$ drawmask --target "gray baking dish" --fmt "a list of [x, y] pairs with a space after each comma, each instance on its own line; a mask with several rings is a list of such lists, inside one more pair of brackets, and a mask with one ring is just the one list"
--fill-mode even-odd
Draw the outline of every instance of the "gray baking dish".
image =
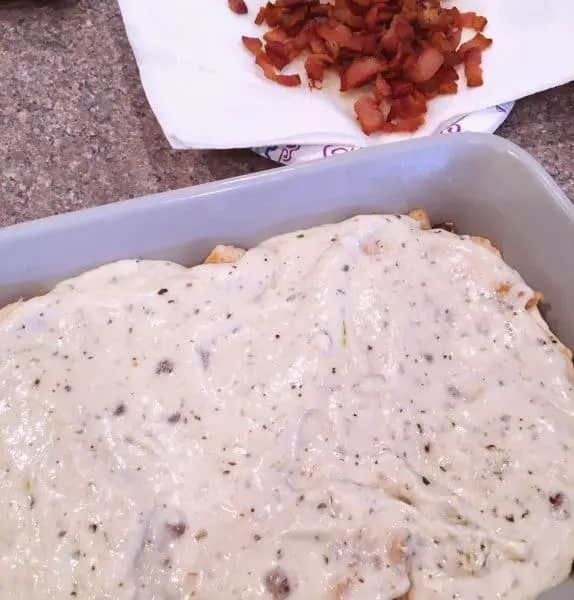
[[[574, 313], [569, 306], [574, 295], [574, 210], [570, 202], [536, 161], [516, 146], [495, 136], [475, 134], [455, 134], [376, 147], [320, 161], [123, 202], [18, 225], [0, 230], [0, 305], [29, 296], [83, 270], [120, 258], [159, 258], [192, 265], [201, 261], [216, 243], [234, 243], [247, 248], [277, 233], [342, 219], [359, 213], [404, 212], [414, 207], [426, 208], [434, 222], [453, 221], [461, 232], [487, 236], [502, 249], [506, 262], [518, 269], [529, 284], [546, 295], [545, 316], [556, 333], [568, 345], [574, 348]], [[544, 596], [544, 600], [571, 600], [574, 596], [574, 581], [570, 581]]]

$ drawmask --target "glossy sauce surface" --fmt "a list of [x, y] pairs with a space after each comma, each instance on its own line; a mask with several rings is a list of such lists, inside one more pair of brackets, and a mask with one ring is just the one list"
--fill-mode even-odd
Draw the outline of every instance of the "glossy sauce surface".
[[409, 217], [366, 216], [274, 238], [251, 250], [236, 263], [187, 268], [165, 262], [129, 261], [108, 265], [58, 285], [52, 292], [12, 308], [0, 322], [0, 589], [1, 599], [236, 600], [347, 600], [530, 599], [567, 576], [574, 553], [574, 523], [570, 513], [574, 494], [574, 393], [569, 355], [534, 309], [525, 308], [534, 292], [494, 253], [467, 238], [442, 231], [424, 231]]

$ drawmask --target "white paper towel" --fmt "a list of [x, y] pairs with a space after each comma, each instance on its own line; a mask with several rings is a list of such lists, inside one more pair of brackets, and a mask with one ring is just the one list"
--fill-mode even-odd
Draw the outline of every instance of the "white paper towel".
[[[493, 131], [510, 109], [509, 101], [574, 80], [572, 32], [574, 28], [574, 0], [457, 0], [453, 3], [462, 11], [475, 11], [490, 19], [484, 34], [494, 39], [494, 45], [483, 54], [484, 86], [471, 89], [462, 88], [457, 95], [438, 98], [429, 103], [427, 123], [414, 134], [384, 134], [367, 137], [362, 134], [351, 112], [338, 93], [311, 91], [305, 87], [285, 88], [265, 79], [241, 44], [241, 35], [260, 36], [265, 30], [252, 23], [263, 0], [247, 0], [250, 15], [240, 16], [231, 13], [225, 0], [118, 0], [149, 102], [173, 148], [203, 148], [272, 147], [289, 155], [289, 148], [312, 145], [311, 158], [343, 148], [363, 147], [442, 131], [458, 117], [487, 109], [491, 112], [471, 115], [473, 119], [490, 123], [484, 129], [474, 125], [470, 130]], [[273, 151], [266, 151], [274, 159]]]
[[[289, 144], [280, 146], [276, 145], [257, 148], [253, 148], [254, 152], [269, 159], [284, 165], [308, 161], [354, 151], [365, 146], [336, 144], [314, 145]], [[514, 106], [514, 102], [499, 104], [494, 107], [465, 115], [439, 127], [434, 133], [447, 134], [466, 132], [493, 133], [506, 119]]]

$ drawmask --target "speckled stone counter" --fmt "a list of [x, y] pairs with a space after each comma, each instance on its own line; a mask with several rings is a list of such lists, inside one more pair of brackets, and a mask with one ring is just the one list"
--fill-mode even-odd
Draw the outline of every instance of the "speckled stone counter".
[[[46, 0], [43, 7], [36, 1], [37, 7], [0, 9], [0, 163], [2, 167], [0, 207], [0, 226], [72, 210], [270, 168], [273, 164], [246, 151], [194, 151], [176, 152], [170, 149], [146, 101], [115, 0], [72, 0], [59, 4]], [[532, 153], [556, 179], [570, 197], [574, 199], [574, 88], [572, 84], [521, 101], [500, 132]]]

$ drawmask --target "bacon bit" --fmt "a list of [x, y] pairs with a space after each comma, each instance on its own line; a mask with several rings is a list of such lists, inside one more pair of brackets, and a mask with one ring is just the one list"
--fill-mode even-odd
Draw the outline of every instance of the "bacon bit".
[[311, 6], [309, 10], [310, 15], [317, 17], [328, 17], [331, 9], [328, 5], [324, 4], [320, 4], [316, 4]]
[[445, 81], [440, 84], [437, 88], [437, 95], [455, 95], [458, 91], [458, 85], [456, 81]]
[[265, 21], [266, 15], [266, 7], [262, 7], [258, 12], [258, 13], [255, 20], [255, 24], [259, 26], [263, 25]]
[[270, 60], [269, 56], [265, 53], [261, 52], [256, 56], [256, 63], [262, 70], [266, 78], [267, 78], [281, 85], [288, 87], [295, 87], [301, 85], [301, 79], [298, 74], [290, 75], [281, 75], [276, 72], [274, 66]]
[[475, 12], [469, 12], [465, 13], [460, 13], [460, 23], [462, 27], [467, 28], [473, 29], [478, 32], [482, 32], [485, 28], [488, 22], [488, 21], [485, 17], [477, 15]]
[[459, 45], [462, 35], [462, 29], [458, 28], [451, 31], [448, 35], [441, 31], [431, 31], [428, 37], [428, 41], [437, 49], [444, 54], [450, 53], [455, 51]]
[[318, 4], [318, 0], [278, 0], [275, 5], [282, 8], [296, 8], [300, 6], [311, 5]]
[[385, 123], [381, 129], [383, 132], [390, 133], [411, 133], [416, 131], [423, 125], [425, 120], [423, 115], [420, 116], [398, 120], [395, 122]]
[[482, 59], [482, 52], [477, 49], [472, 49], [465, 54], [464, 67], [465, 75], [468, 87], [478, 87], [483, 85], [482, 69], [481, 65]]
[[277, 74], [274, 69], [273, 65], [269, 60], [268, 56], [265, 53], [261, 52], [256, 56], [256, 63], [262, 70], [265, 76], [270, 80], [275, 81]]
[[463, 61], [467, 52], [471, 51], [476, 49], [482, 52], [492, 45], [492, 39], [486, 38], [483, 34], [479, 33], [470, 40], [462, 44], [458, 49], [458, 54]]
[[289, 40], [289, 36], [282, 30], [278, 28], [276, 28], [267, 32], [263, 35], [263, 39], [267, 42], [286, 42]]
[[301, 79], [298, 74], [286, 75], [280, 74], [276, 76], [275, 81], [279, 84], [286, 87], [296, 87], [301, 85]]
[[383, 50], [389, 52], [396, 52], [398, 48], [399, 42], [411, 41], [415, 38], [415, 33], [413, 27], [405, 18], [402, 14], [394, 16], [389, 29], [382, 35], [380, 45]]
[[441, 15], [441, 11], [440, 7], [433, 6], [429, 6], [423, 8], [417, 15], [417, 21], [420, 26], [424, 28], [428, 28], [438, 26], [440, 21]]
[[375, 31], [379, 23], [379, 7], [376, 5], [372, 5], [369, 9], [365, 17], [365, 27], [367, 31]]
[[315, 34], [314, 30], [314, 26], [311, 22], [307, 22], [295, 36], [293, 39], [293, 43], [296, 48], [301, 51], [308, 49], [310, 45], [314, 39]]
[[245, 36], [242, 36], [242, 42], [245, 48], [256, 57], [262, 50], [263, 46], [262, 41], [258, 38], [249, 37]]
[[381, 74], [378, 74], [375, 79], [373, 93], [375, 97], [379, 102], [386, 98], [390, 97], [392, 94], [392, 89], [391, 85], [387, 82]]
[[287, 15], [284, 17], [282, 25], [288, 31], [293, 30], [300, 24], [304, 22], [307, 16], [308, 9], [303, 6], [298, 9], [294, 11], [291, 15]]
[[310, 49], [312, 54], [327, 54], [327, 48], [325, 44], [322, 39], [318, 38], [314, 38], [309, 42]]
[[332, 18], [337, 20], [351, 28], [357, 30], [362, 30], [365, 26], [365, 21], [364, 17], [356, 15], [346, 6], [341, 6], [334, 9], [331, 14]]
[[365, 33], [360, 36], [361, 44], [361, 52], [365, 55], [371, 56], [376, 54], [378, 46], [379, 40], [377, 34], [373, 33]]
[[389, 116], [389, 120], [393, 121], [398, 119], [402, 120], [422, 116], [426, 111], [426, 98], [419, 92], [415, 92], [411, 95], [402, 97], [393, 100], [391, 104], [391, 108]]
[[331, 40], [326, 40], [325, 43], [326, 50], [329, 55], [335, 60], [339, 60], [340, 49], [339, 45], [335, 42]]
[[340, 91], [346, 91], [360, 87], [370, 81], [374, 80], [377, 75], [383, 70], [383, 64], [379, 59], [372, 57], [358, 58], [342, 73], [340, 80]]
[[286, 65], [287, 64], [292, 61], [291, 57], [294, 52], [293, 46], [286, 42], [278, 41], [268, 41], [266, 44], [266, 52], [274, 54], [283, 58], [287, 61]]
[[239, 15], [243, 15], [248, 13], [248, 9], [244, 1], [245, 0], [228, 0], [229, 7], [234, 13]]
[[404, 81], [392, 81], [391, 84], [391, 94], [392, 98], [400, 98], [406, 96], [414, 92], [414, 87], [412, 82]]
[[369, 135], [379, 130], [384, 124], [386, 120], [377, 103], [373, 97], [369, 96], [363, 96], [356, 101], [354, 105], [354, 109], [363, 132], [367, 135]]
[[334, 61], [326, 54], [310, 54], [305, 61], [305, 69], [309, 82], [309, 86], [313, 88], [320, 88], [324, 78], [324, 73], [326, 66], [332, 63]]
[[[461, 13], [457, 8], [443, 8], [439, 0], [270, 0], [258, 12], [254, 23], [268, 27], [262, 41], [258, 38], [242, 37], [243, 44], [268, 79], [285, 86], [301, 85], [300, 75], [283, 75], [278, 73], [303, 53], [306, 76], [311, 89], [321, 88], [328, 71], [339, 77], [341, 92], [365, 87], [365, 93], [355, 103], [355, 113], [362, 130], [368, 134], [379, 132], [412, 132], [423, 124], [428, 101], [438, 96], [458, 93], [458, 66], [463, 66], [468, 87], [475, 87], [483, 84], [482, 54], [493, 42], [481, 33], [488, 23], [485, 18], [472, 12]], [[248, 12], [244, 0], [228, 0], [233, 12]], [[478, 32], [473, 38], [461, 45], [461, 37], [464, 27]]]
[[339, 23], [334, 26], [330, 26], [326, 24], [322, 24], [317, 27], [317, 34], [326, 42], [331, 42], [341, 47], [355, 48], [360, 51], [360, 40], [358, 39], [354, 40], [352, 31], [343, 23]]
[[457, 81], [458, 79], [458, 74], [454, 68], [443, 66], [432, 79], [418, 86], [418, 89], [424, 94], [427, 99], [431, 99], [439, 95], [443, 95], [456, 93], [458, 89]]
[[444, 60], [443, 67], [446, 69], [451, 69], [456, 75], [449, 79], [456, 80], [458, 79], [458, 75], [455, 70], [455, 66], [456, 67], [461, 64], [460, 57], [456, 51], [449, 51], [443, 54]]
[[405, 72], [406, 78], [415, 83], [421, 83], [427, 81], [433, 77], [444, 63], [444, 55], [431, 45], [422, 51], [417, 58], [415, 64]]
[[286, 57], [273, 51], [272, 48], [267, 47], [263, 53], [274, 68], [280, 71], [289, 64], [289, 59]]

